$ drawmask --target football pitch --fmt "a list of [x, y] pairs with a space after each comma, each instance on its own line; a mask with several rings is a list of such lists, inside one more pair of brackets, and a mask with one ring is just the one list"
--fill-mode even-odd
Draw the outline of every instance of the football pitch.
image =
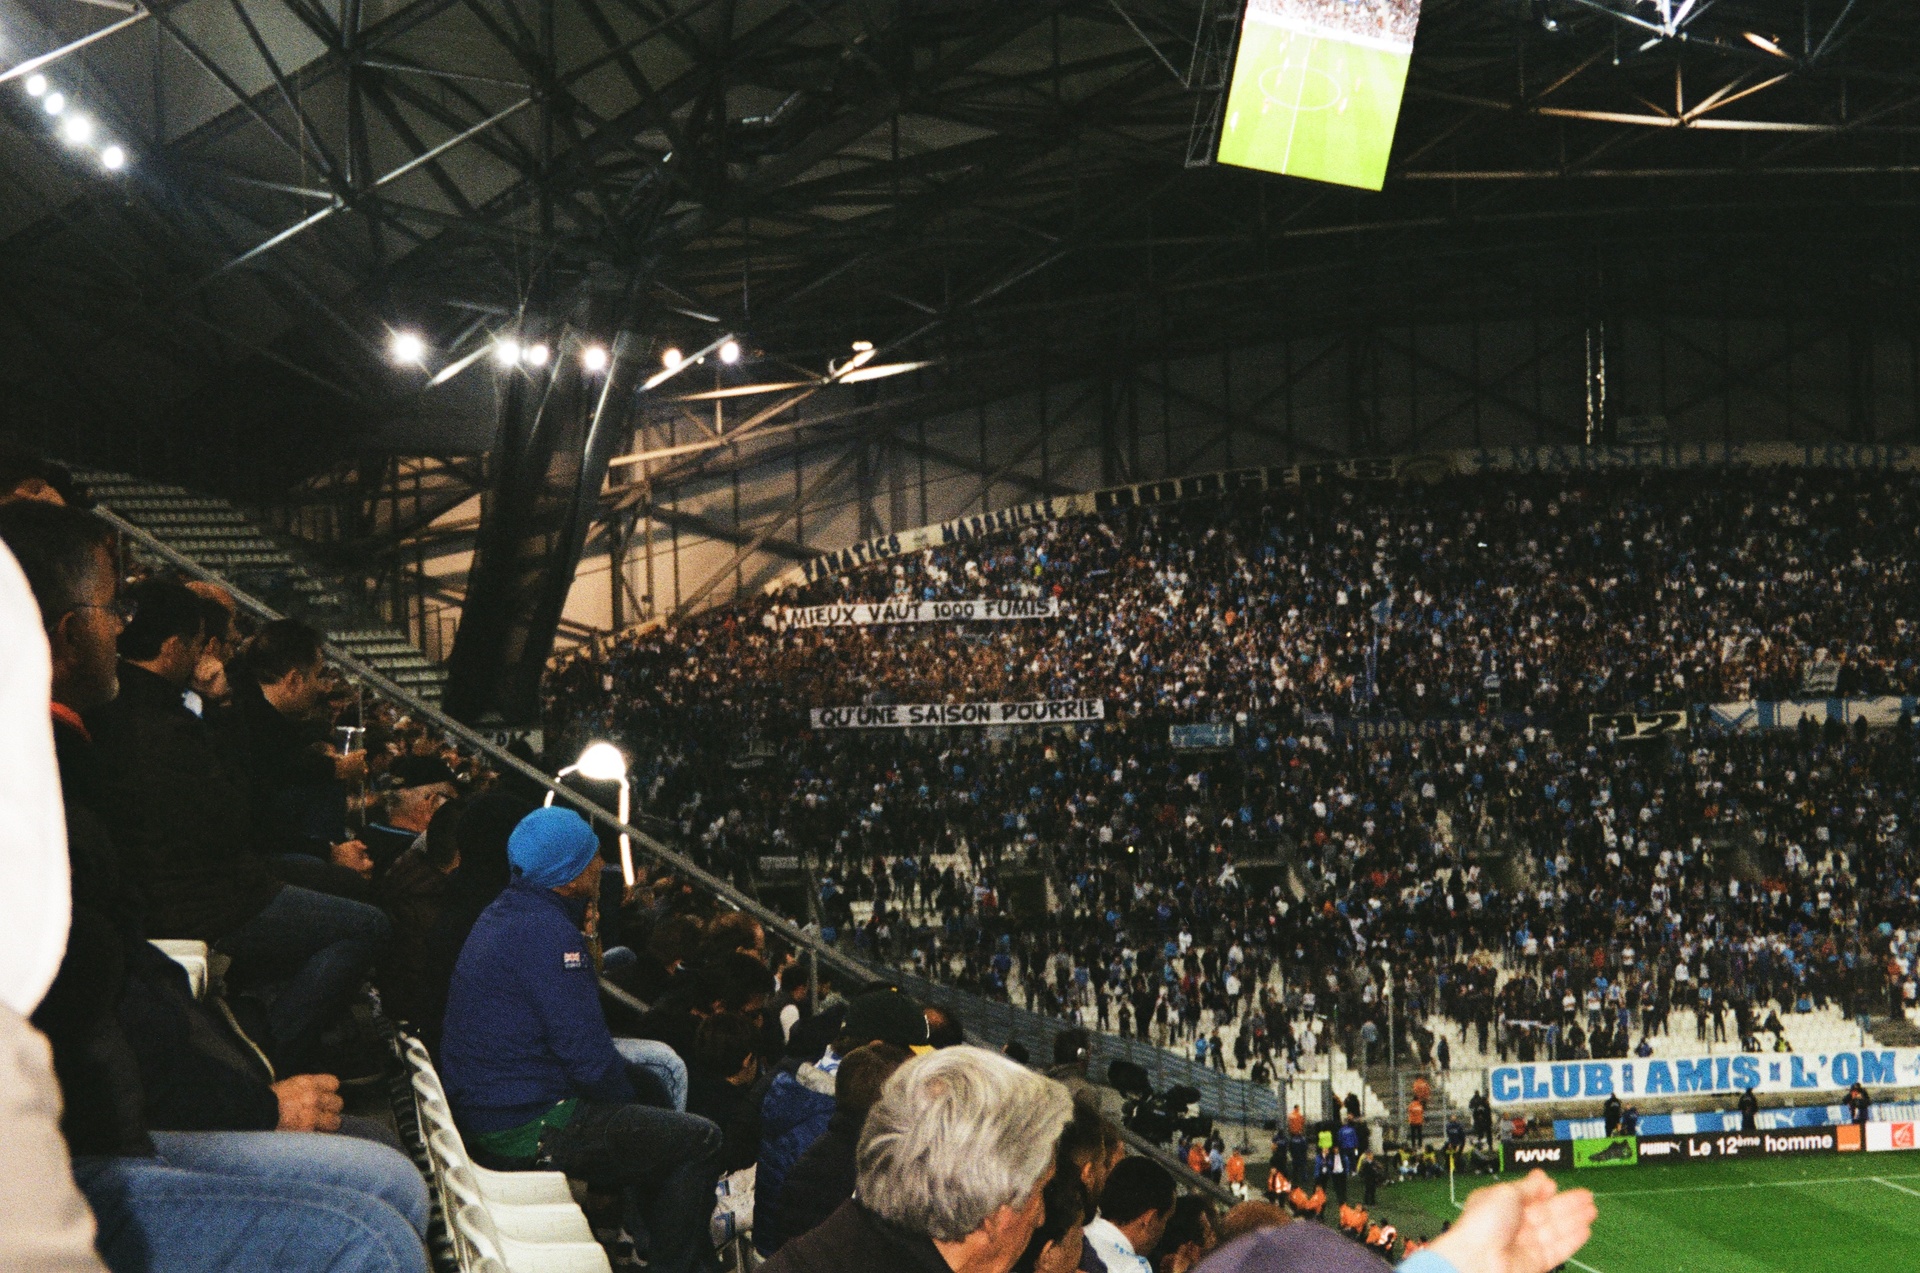
[[[1583, 1273], [1879, 1273], [1920, 1268], [1920, 1154], [1850, 1154], [1568, 1172], [1557, 1177], [1562, 1186], [1592, 1188], [1600, 1211], [1593, 1237], [1568, 1267]], [[1446, 1180], [1415, 1181], [1381, 1190], [1379, 1212], [1393, 1221], [1404, 1236], [1431, 1237], [1453, 1213]], [[1456, 1186], [1460, 1199], [1487, 1179], [1462, 1180]]]
[[1367, 45], [1250, 19], [1244, 26], [1220, 135], [1219, 162], [1376, 190], [1383, 184], [1411, 53]]

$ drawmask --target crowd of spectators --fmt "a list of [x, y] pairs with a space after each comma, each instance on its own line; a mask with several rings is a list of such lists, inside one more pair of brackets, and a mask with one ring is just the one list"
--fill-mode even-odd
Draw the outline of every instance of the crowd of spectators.
[[[1536, 724], [1584, 723], [1587, 714], [1793, 697], [1815, 666], [1831, 666], [1833, 695], [1913, 694], [1920, 684], [1920, 595], [1913, 562], [1920, 547], [1920, 481], [1909, 475], [1770, 469], [1716, 475], [1656, 472], [1578, 478], [1506, 477], [1431, 485], [1315, 482], [1295, 493], [1075, 518], [933, 550], [718, 611], [678, 628], [624, 637], [604, 661], [580, 659], [551, 677], [552, 723], [566, 733], [620, 728], [788, 738], [807, 729], [809, 708], [869, 703], [1100, 698], [1110, 717], [1208, 721], [1246, 717], [1296, 727], [1317, 716], [1373, 714], [1426, 720], [1520, 713]], [[999, 623], [803, 628], [783, 625], [782, 607], [863, 600], [985, 597], [1057, 597], [1059, 619]]]
[[[1810, 663], [1838, 669], [1836, 693], [1913, 692], [1911, 553], [1920, 525], [1911, 478], [1783, 470], [1703, 485], [1692, 475], [1516, 479], [1433, 487], [1315, 485], [1285, 504], [1266, 498], [1066, 521], [883, 564], [669, 631], [636, 635], [555, 675], [550, 726], [561, 740], [616, 737], [633, 753], [650, 803], [713, 868], [746, 878], [763, 859], [804, 862], [827, 936], [993, 997], [1181, 1049], [1220, 1068], [1278, 1083], [1335, 1044], [1357, 1065], [1387, 1058], [1386, 968], [1393, 968], [1399, 1060], [1446, 1068], [1454, 1043], [1430, 1024], [1447, 1018], [1483, 1057], [1620, 1056], [1681, 1024], [1717, 1046], [1778, 1047], [1780, 1016], [1816, 1008], [1895, 1014], [1915, 1004], [1920, 867], [1913, 854], [1916, 736], [1911, 726], [1717, 734], [1625, 741], [1589, 727], [1588, 714], [1793, 694]], [[1103, 696], [1107, 722], [1049, 732], [808, 730], [808, 705]], [[782, 605], [979, 596], [1057, 596], [1061, 618], [1005, 624], [786, 629]], [[1187, 752], [1170, 744], [1168, 724], [1210, 718], [1234, 725], [1231, 746]], [[1385, 712], [1372, 731], [1349, 728], [1362, 712]]]
[[1410, 45], [1414, 37], [1419, 14], [1419, 0], [1251, 0], [1251, 9], [1294, 22], [1309, 24], [1316, 32], [1354, 35], [1374, 39], [1388, 39]]
[[[883, 985], [839, 997], [819, 971], [770, 950], [761, 924], [670, 877], [626, 879], [606, 838], [570, 808], [545, 808], [411, 723], [335, 691], [316, 634], [295, 620], [245, 624], [223, 591], [140, 570], [130, 578], [106, 524], [55, 497], [0, 501], [0, 623], [15, 651], [0, 696], [21, 911], [0, 963], [6, 1138], [0, 1252], [9, 1270], [425, 1270], [429, 1193], [390, 1125], [346, 1113], [347, 1088], [384, 1068], [364, 1046], [367, 1014], [380, 1008], [431, 1038], [457, 1124], [476, 1163], [502, 1170], [553, 1168], [583, 1182], [619, 1267], [712, 1270], [715, 1185], [723, 1171], [754, 1171], [753, 1235], [778, 1273], [867, 1262], [969, 1273], [1078, 1268], [1179, 1273], [1270, 1240], [1284, 1213], [1215, 1217], [1155, 1162], [1126, 1155], [1097, 1095], [962, 1043], [961, 1022]], [[1485, 1192], [1442, 1239], [1403, 1266], [1419, 1273], [1545, 1273], [1585, 1241], [1593, 1204], [1540, 1178]], [[1331, 1229], [1307, 1225], [1284, 1240], [1296, 1263], [1259, 1259], [1259, 1267], [1361, 1268]], [[213, 954], [204, 993], [149, 938], [201, 941]]]

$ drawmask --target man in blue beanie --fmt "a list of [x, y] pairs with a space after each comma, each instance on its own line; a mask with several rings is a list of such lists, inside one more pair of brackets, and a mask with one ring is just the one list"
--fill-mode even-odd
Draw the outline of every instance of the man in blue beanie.
[[536, 809], [517, 825], [507, 844], [512, 880], [476, 922], [458, 957], [448, 997], [440, 1067], [450, 1103], [474, 1160], [499, 1169], [547, 1168], [626, 1191], [626, 1228], [642, 1246], [650, 1268], [666, 1273], [714, 1269], [709, 1225], [723, 1136], [713, 1123], [670, 1107], [684, 1096], [684, 1067], [678, 1094], [658, 1083], [631, 1040], [613, 1040], [600, 1005], [597, 973], [582, 930], [588, 901], [597, 894], [601, 869], [597, 838], [586, 821], [570, 809]]

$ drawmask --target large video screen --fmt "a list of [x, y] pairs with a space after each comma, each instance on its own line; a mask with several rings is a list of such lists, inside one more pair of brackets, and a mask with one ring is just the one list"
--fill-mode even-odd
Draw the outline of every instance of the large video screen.
[[1222, 163], [1374, 190], [1382, 188], [1408, 71], [1419, 12], [1419, 0], [1248, 0], [1220, 133], [1217, 160]]

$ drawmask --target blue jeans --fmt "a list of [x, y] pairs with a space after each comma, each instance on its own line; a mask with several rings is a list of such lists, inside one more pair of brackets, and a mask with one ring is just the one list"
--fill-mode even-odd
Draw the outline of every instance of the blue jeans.
[[417, 1169], [398, 1151], [351, 1137], [296, 1133], [176, 1133], [153, 1133], [157, 1158], [76, 1158], [73, 1173], [100, 1226], [97, 1247], [112, 1273], [222, 1273], [269, 1269], [288, 1273], [427, 1273], [423, 1242], [428, 1212], [427, 1189]]
[[232, 978], [239, 983], [287, 979], [267, 1013], [276, 1070], [284, 1074], [302, 1071], [322, 1027], [346, 1005], [367, 975], [374, 959], [391, 937], [391, 920], [374, 906], [288, 885], [260, 912], [217, 944], [216, 949], [233, 959]]
[[688, 1085], [688, 1075], [684, 1060], [666, 1043], [656, 1040], [615, 1037], [613, 1041], [616, 1050], [627, 1064], [629, 1076], [643, 1102], [680, 1112], [685, 1112]]

